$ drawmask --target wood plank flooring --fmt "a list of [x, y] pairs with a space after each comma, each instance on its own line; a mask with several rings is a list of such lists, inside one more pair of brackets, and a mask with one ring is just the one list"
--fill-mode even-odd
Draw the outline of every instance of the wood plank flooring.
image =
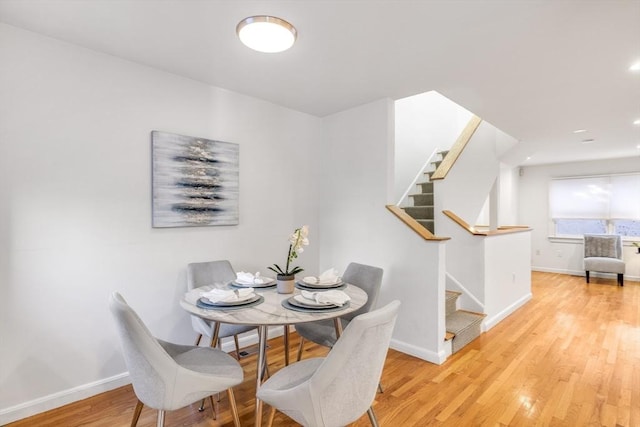
[[[628, 282], [621, 288], [612, 280], [594, 278], [588, 286], [584, 278], [550, 273], [533, 273], [533, 300], [439, 366], [390, 350], [382, 379], [386, 392], [377, 395], [374, 408], [381, 426], [640, 426], [640, 283]], [[9, 427], [42, 426], [128, 426], [136, 401], [131, 387], [127, 386], [14, 423]], [[226, 395], [222, 394], [217, 421], [212, 419], [210, 408], [199, 414], [196, 405], [167, 413], [165, 426], [233, 426]], [[245, 382], [235, 390], [243, 425], [253, 426], [255, 355], [244, 358]], [[269, 359], [272, 373], [283, 366], [282, 339], [270, 340]], [[144, 407], [138, 426], [155, 426], [156, 412]], [[289, 427], [298, 425], [279, 412], [273, 425]], [[317, 346], [307, 345], [304, 358], [325, 354], [326, 350]], [[370, 426], [366, 415], [352, 425], [357, 427]], [[298, 341], [292, 333], [292, 357]]]

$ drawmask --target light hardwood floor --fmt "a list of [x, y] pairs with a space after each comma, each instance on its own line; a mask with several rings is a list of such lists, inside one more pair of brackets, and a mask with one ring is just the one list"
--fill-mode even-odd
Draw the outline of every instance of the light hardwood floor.
[[[640, 426], [640, 284], [628, 281], [622, 289], [612, 280], [594, 278], [588, 286], [583, 278], [549, 273], [533, 273], [533, 299], [519, 310], [439, 366], [390, 350], [382, 379], [386, 392], [377, 395], [374, 408], [381, 426], [601, 426]], [[131, 388], [127, 386], [14, 423], [8, 426], [129, 426], [136, 400]], [[210, 408], [200, 414], [195, 405], [166, 414], [166, 426], [232, 426], [227, 399], [220, 401], [218, 421], [212, 420]], [[255, 355], [243, 359], [245, 382], [235, 389], [243, 425], [253, 425]], [[272, 373], [283, 366], [281, 339], [270, 340], [269, 359]], [[138, 426], [155, 426], [155, 411], [144, 408]], [[326, 349], [308, 345], [304, 358], [325, 354]], [[279, 412], [273, 425], [292, 426], [298, 425]], [[366, 415], [352, 425], [360, 427], [369, 425]], [[298, 340], [292, 335], [292, 356]]]

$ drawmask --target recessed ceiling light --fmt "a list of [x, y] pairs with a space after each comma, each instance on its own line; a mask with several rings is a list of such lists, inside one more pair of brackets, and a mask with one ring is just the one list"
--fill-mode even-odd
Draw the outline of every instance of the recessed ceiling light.
[[633, 123], [635, 125], [640, 125], [640, 119], [636, 119]]
[[636, 62], [629, 67], [629, 71], [634, 71], [632, 72], [639, 71], [640, 71], [640, 61], [639, 61], [637, 62]]
[[583, 133], [588, 131], [585, 129], [576, 129], [578, 130], [574, 130], [573, 133], [577, 134], [578, 133]]
[[243, 44], [254, 50], [267, 53], [275, 53], [284, 51], [290, 48], [295, 42], [297, 35], [297, 31], [293, 25], [286, 21], [277, 17], [262, 15], [264, 16], [253, 16], [245, 18], [237, 25], [236, 30], [238, 36]]
[[591, 138], [587, 139], [583, 139], [580, 143], [587, 144], [595, 142], [595, 139]]

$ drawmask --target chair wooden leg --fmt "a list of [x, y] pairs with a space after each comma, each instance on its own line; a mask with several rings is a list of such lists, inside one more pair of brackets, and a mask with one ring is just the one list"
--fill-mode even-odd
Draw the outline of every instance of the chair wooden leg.
[[201, 342], [202, 334], [199, 334], [196, 340], [195, 345], [195, 346], [199, 346], [200, 340]]
[[370, 407], [367, 412], [372, 427], [379, 427], [378, 424], [377, 419], [374, 412], [372, 407]]
[[295, 360], [300, 361], [301, 359], [302, 353], [305, 341], [303, 337], [301, 335], [300, 339], [300, 343], [298, 349], [297, 355], [297, 359]]
[[164, 427], [165, 412], [164, 410], [160, 410], [158, 411], [157, 422], [157, 427]]
[[236, 401], [234, 395], [233, 388], [228, 388], [227, 391], [228, 396], [232, 413], [234, 421], [234, 426], [236, 427], [240, 427], [240, 423], [237, 405], [236, 406]]
[[276, 409], [275, 407], [271, 407], [267, 420], [267, 427], [272, 427], [272, 426], [276, 411]]
[[141, 414], [142, 409], [144, 405], [143, 404], [140, 400], [138, 400], [136, 405], [131, 423], [131, 427], [136, 427], [138, 421]]

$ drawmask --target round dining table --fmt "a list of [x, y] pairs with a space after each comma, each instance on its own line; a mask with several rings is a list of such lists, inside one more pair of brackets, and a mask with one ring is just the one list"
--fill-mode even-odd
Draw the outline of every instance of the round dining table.
[[[334, 319], [337, 335], [341, 333], [342, 327], [339, 317], [357, 310], [367, 303], [367, 293], [358, 287], [348, 283], [340, 289], [349, 296], [350, 300], [345, 306], [323, 310], [301, 309], [286, 303], [288, 299], [300, 293], [300, 289], [296, 288], [293, 294], [281, 294], [277, 292], [275, 286], [259, 288], [254, 288], [256, 294], [262, 297], [259, 303], [249, 304], [245, 307], [239, 306], [230, 307], [202, 308], [198, 306], [198, 301], [203, 293], [215, 288], [230, 289], [230, 284], [218, 283], [194, 289], [186, 293], [180, 302], [181, 307], [190, 313], [207, 320], [223, 323], [242, 325], [256, 325], [258, 329], [258, 350], [256, 385], [256, 392], [261, 385], [266, 361], [267, 334], [269, 326], [285, 326], [285, 350], [288, 354], [288, 329], [289, 325], [329, 319]], [[255, 425], [260, 426], [262, 422], [262, 402], [256, 398], [255, 419]]]

